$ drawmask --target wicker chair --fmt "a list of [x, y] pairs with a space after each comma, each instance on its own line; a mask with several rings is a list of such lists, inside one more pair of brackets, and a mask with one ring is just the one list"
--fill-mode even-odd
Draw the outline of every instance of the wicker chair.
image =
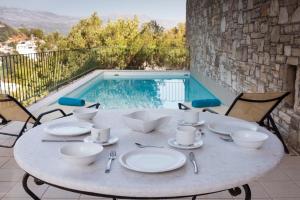
[[[34, 127], [40, 124], [43, 117], [49, 114], [56, 112], [58, 112], [64, 117], [72, 114], [73, 113], [67, 114], [61, 109], [55, 109], [42, 113], [38, 116], [36, 117], [30, 112], [19, 102], [16, 99], [9, 95], [5, 94], [0, 94], [0, 118], [1, 120], [0, 125], [5, 126], [14, 121], [24, 122], [24, 124], [18, 134], [7, 133], [5, 132], [0, 132], [1, 135], [12, 136], [10, 137], [15, 137], [15, 139], [11, 145], [1, 145], [0, 143], [0, 147], [9, 148], [13, 147], [15, 144], [18, 138], [22, 136], [22, 134], [26, 131], [28, 124], [33, 124], [33, 128]], [[98, 108], [100, 104], [98, 103], [90, 106], [88, 107], [94, 107]]]
[[[285, 97], [289, 95], [289, 92], [271, 92], [269, 93], [242, 93], [238, 95], [229, 108], [225, 114], [225, 115], [242, 119], [248, 121], [257, 123], [261, 126], [263, 126], [274, 133], [279, 138], [283, 145], [286, 153], [290, 153], [271, 115], [271, 113]], [[183, 109], [186, 110], [190, 108], [183, 104], [179, 103], [179, 109]], [[203, 109], [203, 113], [207, 111], [218, 114], [216, 112], [208, 108]]]

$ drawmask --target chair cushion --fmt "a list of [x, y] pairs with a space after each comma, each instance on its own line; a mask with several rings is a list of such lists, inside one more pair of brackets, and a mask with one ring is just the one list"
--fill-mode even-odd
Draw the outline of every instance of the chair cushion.
[[59, 98], [58, 102], [60, 105], [75, 106], [84, 106], [85, 104], [85, 100], [76, 98], [64, 97], [60, 97], [62, 98]]
[[205, 99], [193, 100], [192, 103], [192, 107], [198, 108], [209, 107], [214, 107], [219, 106], [221, 105], [221, 101], [215, 98], [213, 99]]

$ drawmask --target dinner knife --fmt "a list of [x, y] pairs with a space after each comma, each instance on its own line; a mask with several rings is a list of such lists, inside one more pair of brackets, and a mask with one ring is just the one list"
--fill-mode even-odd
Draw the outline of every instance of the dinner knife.
[[83, 140], [77, 139], [70, 139], [66, 140], [58, 139], [60, 140], [56, 139], [42, 139], [42, 142], [85, 142]]
[[194, 153], [192, 152], [190, 152], [189, 155], [190, 160], [192, 163], [194, 167], [194, 173], [197, 174], [198, 174], [198, 167], [196, 162]]

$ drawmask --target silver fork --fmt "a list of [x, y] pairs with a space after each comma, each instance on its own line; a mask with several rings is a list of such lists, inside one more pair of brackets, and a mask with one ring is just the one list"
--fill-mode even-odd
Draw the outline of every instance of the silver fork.
[[113, 160], [116, 159], [116, 151], [112, 150], [109, 155], [109, 159], [106, 166], [105, 173], [110, 173], [111, 169], [111, 165]]

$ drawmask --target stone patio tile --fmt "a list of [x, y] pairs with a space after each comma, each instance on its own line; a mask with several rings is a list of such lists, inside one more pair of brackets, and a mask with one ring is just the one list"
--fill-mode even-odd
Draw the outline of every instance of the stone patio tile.
[[0, 182], [0, 198], [2, 197], [14, 187], [14, 185], [18, 184], [16, 183], [18, 182]]
[[275, 198], [300, 198], [300, 187], [295, 183], [291, 181], [274, 181], [270, 182], [263, 182], [261, 183], [266, 191], [270, 197]]
[[278, 167], [274, 169], [268, 173], [264, 176], [260, 178], [259, 177], [259, 181], [263, 182], [264, 181], [289, 181], [291, 180], [289, 176], [282, 171], [284, 170], [282, 170]]
[[282, 160], [280, 164], [279, 163], [279, 168], [284, 169], [282, 168], [296, 167], [300, 167], [300, 156], [292, 156], [286, 155]]
[[287, 167], [283, 169], [284, 173], [288, 175], [289, 176], [291, 180], [296, 181], [300, 181], [300, 164], [299, 166]]
[[[25, 191], [22, 185], [22, 182], [18, 182], [5, 196], [5, 198], [30, 198], [30, 197]], [[43, 185], [39, 186], [34, 183], [32, 178], [30, 178], [28, 182], [28, 186], [38, 197], [42, 197], [42, 196], [46, 190], [49, 186], [45, 184], [46, 185]]]
[[[1, 168], [6, 169], [21, 169], [17, 163], [16, 162], [14, 158], [10, 158], [6, 163], [1, 166]], [[1, 156], [0, 158], [1, 160]]]
[[8, 157], [0, 157], [0, 167], [2, 167], [5, 163], [9, 161], [11, 159]]
[[11, 148], [4, 148], [0, 147], [0, 157], [13, 157], [13, 149]]
[[0, 181], [8, 182], [13, 181], [17, 181], [21, 180], [22, 176], [24, 175], [24, 171], [19, 169], [2, 169], [1, 167], [0, 172]]
[[50, 186], [45, 193], [44, 192], [43, 198], [55, 199], [59, 198], [60, 199], [79, 199], [80, 195], [81, 194], [65, 191], [61, 189], [55, 188]]

